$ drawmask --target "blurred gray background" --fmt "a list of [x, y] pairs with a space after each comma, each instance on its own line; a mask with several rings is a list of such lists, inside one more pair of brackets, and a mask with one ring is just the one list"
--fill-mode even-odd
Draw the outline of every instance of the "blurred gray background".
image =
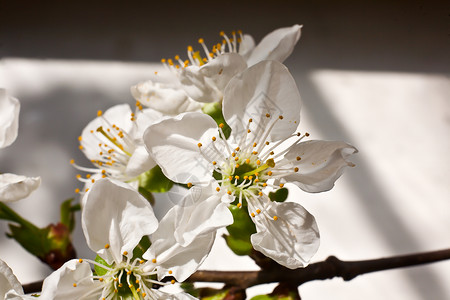
[[[22, 101], [19, 136], [14, 144], [0, 152], [0, 171], [43, 177], [43, 185], [29, 198], [12, 206], [41, 227], [58, 220], [59, 203], [74, 195], [76, 171], [68, 163], [71, 158], [85, 165], [90, 165], [78, 149], [77, 138], [84, 126], [95, 116], [98, 109], [105, 109], [117, 103], [133, 103], [128, 87], [148, 78], [159, 66], [152, 64], [177, 54], [185, 56], [186, 45], [195, 45], [198, 38], [203, 37], [209, 46], [219, 41], [219, 32], [240, 29], [252, 35], [258, 43], [265, 34], [279, 27], [303, 24], [302, 36], [291, 57], [285, 61], [297, 82], [304, 102], [301, 129], [311, 131], [315, 138], [344, 140], [357, 146], [361, 152], [354, 160], [358, 166], [348, 171], [331, 192], [317, 195], [300, 194], [295, 198], [316, 216], [322, 235], [322, 245], [315, 261], [333, 254], [343, 259], [367, 259], [450, 247], [449, 165], [450, 135], [449, 75], [450, 71], [450, 2], [446, 1], [225, 1], [154, 2], [150, 1], [0, 1], [0, 85]], [[450, 299], [450, 262], [443, 262], [429, 266], [365, 275], [345, 284], [341, 279], [306, 284], [299, 289], [304, 299]], [[12, 267], [22, 283], [42, 279], [50, 270], [0, 233], [0, 257]], [[236, 258], [224, 263], [222, 257], [212, 257], [206, 266], [210, 268], [256, 268], [249, 262]], [[78, 226], [75, 239], [80, 257], [92, 257]], [[6, 231], [6, 224], [0, 221], [0, 231]]]

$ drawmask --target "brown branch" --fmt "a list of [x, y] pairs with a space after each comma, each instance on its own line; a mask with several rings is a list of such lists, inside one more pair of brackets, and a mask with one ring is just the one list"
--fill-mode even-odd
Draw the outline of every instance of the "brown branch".
[[[189, 277], [186, 282], [218, 282], [243, 289], [263, 283], [282, 282], [298, 286], [308, 281], [330, 279], [336, 277], [342, 277], [346, 282], [360, 275], [373, 272], [398, 268], [408, 267], [450, 259], [450, 249], [443, 250], [377, 259], [357, 261], [342, 261], [332, 255], [324, 261], [311, 264], [305, 268], [292, 270], [279, 266], [273, 267], [269, 270], [253, 271], [242, 271], [238, 272], [230, 271], [198, 271]], [[25, 293], [31, 293], [38, 292], [43, 282], [36, 282], [23, 286]]]
[[222, 282], [231, 285], [245, 288], [264, 283], [281, 282], [291, 283], [299, 286], [304, 283], [309, 281], [330, 279], [336, 277], [342, 277], [346, 282], [360, 275], [373, 272], [397, 268], [408, 267], [450, 259], [450, 249], [421, 253], [370, 260], [354, 261], [342, 261], [332, 255], [324, 261], [311, 264], [305, 268], [292, 270], [280, 266], [269, 270], [236, 272], [228, 271], [198, 271], [186, 280], [192, 282]]

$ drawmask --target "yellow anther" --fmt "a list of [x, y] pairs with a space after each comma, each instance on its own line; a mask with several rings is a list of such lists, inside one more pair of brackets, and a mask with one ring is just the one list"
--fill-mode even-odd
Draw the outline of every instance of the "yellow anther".
[[248, 180], [249, 178], [250, 182], [253, 178], [253, 176], [249, 176]]
[[299, 168], [297, 166], [295, 169], [294, 167], [294, 172], [298, 172]]
[[80, 142], [82, 140], [82, 136], [79, 136], [78, 139]]
[[97, 115], [98, 117], [102, 116], [103, 112], [100, 110], [97, 111]]
[[248, 179], [248, 176], [245, 176], [243, 177], [245, 181], [246, 180]]
[[218, 163], [215, 161], [213, 161], [212, 164], [215, 165]]
[[272, 159], [268, 159], [266, 162], [267, 165], [272, 168], [276, 166], [275, 165], [274, 159], [270, 158]]
[[254, 181], [254, 183], [260, 182], [259, 181], [259, 179], [257, 177]]
[[157, 261], [155, 257], [153, 260], [152, 258], [152, 263], [157, 263], [155, 262]]
[[235, 161], [238, 161], [239, 159], [239, 157], [235, 157]]
[[237, 174], [234, 178], [238, 180], [240, 179], [238, 178], [240, 178]]
[[274, 152], [272, 151], [268, 154], [273, 155], [274, 155]]
[[305, 134], [306, 137], [309, 137], [310, 135], [307, 131]]
[[192, 52], [193, 52], [193, 47], [189, 45], [188, 47], [187, 45], [187, 51]]
[[251, 117], [248, 122], [251, 123], [253, 121]]
[[237, 205], [238, 208], [241, 208], [242, 206], [241, 202], [240, 204], [239, 202]]
[[253, 151], [252, 153], [253, 155], [257, 155], [259, 153], [257, 151]]
[[232, 178], [233, 180], [233, 176], [230, 175], [228, 178], [231, 182]]
[[264, 143], [267, 145], [271, 144], [267, 141]]
[[235, 157], [236, 155], [236, 153], [234, 151], [231, 155], [233, 156], [231, 157]]
[[259, 173], [257, 172], [255, 172], [255, 176], [259, 176]]
[[252, 215], [250, 216], [255, 217], [255, 214], [253, 213], [250, 214]]
[[241, 165], [237, 164], [236, 163], [235, 168], [239, 168], [239, 166]]
[[80, 150], [83, 150], [83, 146], [81, 144], [79, 147]]
[[155, 71], [154, 74], [157, 75], [158, 73], [159, 72]]
[[102, 178], [106, 178], [107, 177], [104, 173], [102, 176]]
[[198, 146], [199, 148], [202, 147], [202, 143], [198, 143]]
[[142, 296], [145, 298], [147, 294], [145, 292], [141, 294], [143, 295]]
[[94, 133], [94, 131], [92, 130], [90, 130], [90, 133]]
[[301, 159], [301, 157], [297, 156], [296, 159], [298, 161], [302, 160]]
[[75, 190], [75, 193], [79, 193], [80, 191], [79, 187], [78, 189], [77, 187]]
[[238, 147], [234, 149], [236, 150], [234, 151], [239, 151], [240, 149], [240, 147]]
[[114, 293], [118, 293], [118, 290], [116, 289], [115, 288]]
[[91, 176], [91, 174], [87, 174], [86, 177], [88, 180]]
[[280, 186], [278, 187], [283, 188], [284, 186], [284, 184], [282, 183], [278, 185]]
[[236, 31], [232, 31], [232, 35], [235, 35], [236, 33]]
[[225, 34], [225, 32], [224, 31], [220, 31], [220, 36], [224, 36]]
[[124, 284], [120, 283], [118, 285], [119, 288], [123, 287], [123, 285]]
[[146, 262], [144, 260], [140, 260], [139, 263], [142, 264]]
[[266, 115], [267, 118], [270, 118], [270, 114], [268, 112]]
[[249, 164], [250, 163], [250, 159], [246, 159], [246, 163]]
[[95, 179], [91, 179], [91, 182], [94, 183], [95, 181]]
[[178, 69], [181, 67], [178, 65], [176, 65], [175, 68]]
[[224, 126], [223, 122], [222, 124], [221, 122], [219, 125], [220, 128], [223, 128]]
[[220, 187], [217, 187], [216, 190], [218, 193], [220, 191]]
[[175, 284], [175, 280], [171, 280], [171, 284]]
[[257, 214], [261, 213], [261, 211], [262, 210], [258, 209], [256, 211]]
[[259, 192], [258, 195], [261, 196], [264, 194], [261, 192]]
[[130, 271], [131, 270], [127, 271], [127, 275], [131, 275], [133, 273]]
[[128, 253], [129, 252], [125, 251], [123, 253], [124, 256], [128, 255]]
[[261, 164], [261, 161], [259, 160], [257, 160], [256, 164], [259, 165]]
[[187, 183], [187, 187], [190, 188], [192, 187], [192, 183], [188, 182], [190, 183]]
[[257, 142], [253, 143], [253, 147], [256, 147], [257, 143], [255, 143]]
[[139, 279], [136, 279], [135, 282], [137, 284], [139, 284], [140, 280], [139, 282]]
[[81, 177], [80, 173], [79, 175], [78, 173], [76, 176], [77, 179], [80, 179]]
[[263, 183], [263, 187], [266, 187], [267, 185], [267, 183]]
[[106, 170], [102, 170], [101, 173], [104, 174], [106, 173]]
[[180, 56], [179, 55], [175, 55], [174, 59], [175, 58], [177, 60], [181, 59], [180, 58]]
[[75, 283], [73, 283], [73, 287], [77, 287], [77, 284]]
[[248, 128], [247, 133], [251, 133], [251, 130], [249, 129]]
[[129, 288], [132, 288], [133, 286], [133, 284], [129, 284]]
[[101, 276], [99, 279], [100, 282], [103, 282], [104, 280]]
[[213, 58], [214, 57], [214, 53], [211, 52], [210, 51], [209, 56]]
[[272, 174], [272, 171], [268, 171], [267, 174], [268, 176], [272, 176], [273, 172]]
[[199, 38], [198, 41], [198, 43], [202, 44], [203, 42], [204, 44], [204, 39], [203, 38]]
[[78, 262], [81, 263], [83, 262], [83, 259], [79, 259]]
[[277, 221], [275, 220], [278, 220], [278, 218], [279, 217], [275, 216], [274, 215], [273, 220]]
[[161, 62], [164, 63], [166, 62], [166, 59], [162, 58], [164, 59], [161, 59]]
[[170, 270], [167, 272], [170, 274], [174, 273]]
[[89, 188], [86, 188], [85, 192], [88, 192], [89, 190]]
[[284, 118], [281, 114], [279, 117], [280, 121], [281, 120]]
[[114, 279], [115, 282], [118, 282], [118, 278], [116, 276]]

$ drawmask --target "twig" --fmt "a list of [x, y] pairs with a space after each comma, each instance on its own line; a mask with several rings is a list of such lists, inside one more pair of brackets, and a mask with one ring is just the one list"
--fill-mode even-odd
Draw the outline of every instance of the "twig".
[[[291, 270], [281, 266], [278, 266], [269, 270], [253, 271], [198, 271], [189, 277], [186, 282], [218, 282], [244, 289], [255, 285], [274, 282], [283, 282], [299, 286], [304, 283], [309, 281], [330, 279], [336, 277], [342, 277], [346, 282], [360, 275], [373, 272], [398, 268], [408, 267], [450, 259], [450, 249], [443, 250], [377, 259], [357, 261], [342, 261], [332, 255], [324, 261], [311, 264], [307, 268]], [[25, 293], [34, 293], [39, 291], [42, 285], [42, 281], [23, 285]]]

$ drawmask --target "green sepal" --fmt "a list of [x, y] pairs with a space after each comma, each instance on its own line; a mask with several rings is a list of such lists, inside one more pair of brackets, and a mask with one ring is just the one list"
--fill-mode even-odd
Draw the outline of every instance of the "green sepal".
[[40, 229], [35, 226], [28, 226], [8, 224], [11, 233], [7, 233], [8, 238], [13, 238], [29, 252], [34, 255], [40, 258], [44, 258], [46, 254], [50, 251], [50, 244], [47, 238], [49, 234], [50, 230], [49, 228]]
[[206, 103], [202, 108], [203, 113], [204, 113], [212, 117], [218, 125], [222, 123], [225, 125], [222, 129], [226, 139], [227, 137], [227, 140], [231, 133], [231, 129], [227, 123], [226, 122], [223, 115], [222, 108], [222, 102], [215, 102], [211, 103]]
[[[96, 264], [95, 263], [94, 267], [95, 274], [98, 276], [102, 276], [106, 274], [108, 272], [107, 269], [105, 269]], [[101, 265], [103, 265], [108, 268], [111, 267], [105, 260], [98, 255], [97, 255], [94, 261]]]
[[132, 260], [136, 259], [137, 258], [141, 259], [143, 255], [148, 249], [151, 245], [151, 244], [150, 240], [148, 236], [143, 236], [140, 241], [138, 245], [134, 248], [133, 252], [133, 256]]
[[283, 202], [287, 199], [288, 195], [288, 189], [286, 188], [281, 188], [273, 192], [269, 192], [269, 198], [273, 201], [279, 202]]
[[66, 200], [61, 204], [60, 209], [60, 217], [61, 219], [60, 223], [64, 224], [68, 229], [70, 233], [74, 230], [75, 226], [75, 212], [79, 210], [80, 210], [80, 205], [72, 205], [73, 198], [71, 198]]
[[158, 165], [146, 172], [141, 174], [138, 178], [139, 182], [139, 188], [145, 189], [147, 192], [154, 193], [163, 193], [168, 191], [173, 187], [173, 182], [166, 177], [163, 173], [160, 167]]
[[233, 216], [234, 221], [232, 225], [227, 226], [227, 228], [229, 235], [225, 237], [228, 246], [235, 254], [240, 255], [249, 255], [253, 248], [251, 243], [250, 236], [256, 232], [256, 228], [255, 225], [248, 214], [247, 208], [245, 207], [239, 208], [235, 205], [230, 205], [229, 208]]

